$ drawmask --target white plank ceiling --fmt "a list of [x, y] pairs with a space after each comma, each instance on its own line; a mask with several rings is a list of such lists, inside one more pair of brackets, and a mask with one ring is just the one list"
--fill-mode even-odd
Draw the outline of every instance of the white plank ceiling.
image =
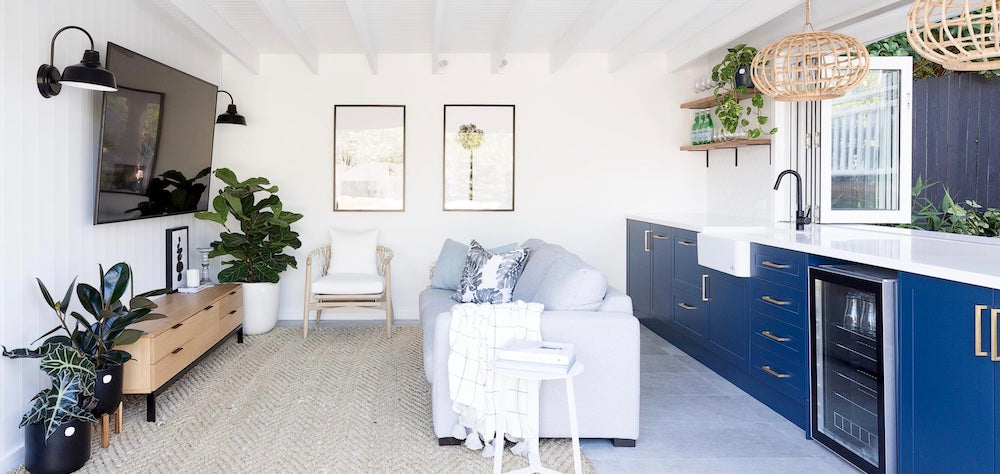
[[[741, 39], [751, 39], [761, 43], [801, 30], [804, 17], [802, 0], [154, 0], [169, 16], [255, 71], [260, 54], [298, 54], [314, 73], [317, 54], [353, 53], [366, 55], [373, 73], [377, 71], [377, 54], [412, 53], [433, 54], [435, 72], [437, 61], [458, 53], [491, 53], [494, 72], [507, 53], [550, 53], [552, 71], [557, 69], [574, 53], [609, 53], [609, 71], [623, 67], [636, 55], [649, 52], [667, 53], [671, 68], [676, 70], [709, 54], [715, 54]], [[867, 27], [871, 35], [887, 35], [902, 30], [906, 2], [879, 0], [817, 0], [812, 13], [816, 27], [833, 26], [848, 29], [857, 22], [873, 23], [873, 15], [887, 18], [888, 22], [874, 18], [876, 24], [888, 23], [888, 29]], [[898, 16], [899, 28], [895, 29], [894, 18]]]

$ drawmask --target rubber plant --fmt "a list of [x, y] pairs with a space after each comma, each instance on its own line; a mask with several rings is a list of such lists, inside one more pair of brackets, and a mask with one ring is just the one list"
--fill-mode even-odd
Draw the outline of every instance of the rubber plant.
[[[751, 139], [759, 138], [764, 132], [763, 128], [768, 122], [768, 117], [762, 114], [763, 104], [763, 96], [759, 93], [755, 92], [751, 97], [750, 105], [744, 106], [739, 99], [740, 94], [746, 95], [751, 92], [746, 86], [738, 85], [736, 79], [738, 69], [742, 66], [748, 68], [757, 52], [756, 48], [741, 43], [727, 50], [727, 54], [720, 63], [713, 67], [711, 79], [716, 83], [714, 90], [716, 105], [714, 111], [716, 116], [720, 119], [723, 129], [731, 134], [740, 129], [746, 129], [747, 137]], [[772, 128], [765, 133], [772, 134], [777, 132], [777, 128]]]
[[[241, 282], [246, 283], [278, 283], [281, 273], [289, 267], [297, 268], [295, 257], [284, 253], [285, 248], [298, 249], [301, 245], [299, 234], [291, 229], [291, 224], [303, 218], [301, 214], [285, 211], [277, 194], [278, 186], [271, 186], [268, 179], [261, 177], [250, 178], [244, 181], [238, 180], [234, 172], [226, 168], [220, 168], [213, 174], [226, 185], [212, 201], [214, 211], [195, 213], [196, 218], [219, 223], [227, 231], [220, 233], [220, 239], [211, 243], [209, 257], [228, 256], [232, 258], [221, 263], [226, 267], [217, 275], [221, 283]], [[230, 228], [228, 223], [231, 215], [239, 225], [238, 233]], [[267, 193], [266, 197], [259, 200], [255, 197], [259, 193]]]

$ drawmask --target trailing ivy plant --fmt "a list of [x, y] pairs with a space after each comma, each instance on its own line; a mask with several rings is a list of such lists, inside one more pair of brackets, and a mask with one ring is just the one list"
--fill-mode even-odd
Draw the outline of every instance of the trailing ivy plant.
[[[729, 49], [723, 60], [712, 69], [712, 79], [716, 84], [714, 91], [716, 106], [714, 110], [716, 115], [720, 119], [723, 129], [731, 134], [740, 129], [746, 129], [747, 137], [753, 139], [758, 138], [766, 131], [762, 128], [768, 123], [768, 117], [762, 114], [764, 102], [761, 93], [754, 93], [751, 98], [750, 105], [745, 106], [738, 100], [739, 94], [749, 94], [749, 89], [744, 86], [738, 86], [736, 82], [737, 72], [740, 66], [750, 67], [753, 59], [757, 52], [756, 48], [741, 43]], [[765, 132], [769, 135], [777, 132], [776, 127]]]
[[[913, 79], [920, 79], [940, 77], [956, 72], [948, 70], [938, 64], [923, 57], [913, 49], [908, 40], [905, 31], [867, 45], [867, 49], [872, 56], [909, 56], [913, 58]], [[981, 75], [988, 78], [1000, 76], [1000, 70], [975, 71]], [[939, 28], [931, 31], [936, 36], [940, 34]], [[953, 35], [957, 34], [957, 27], [951, 27]]]
[[[266, 178], [258, 177], [240, 181], [230, 169], [220, 168], [213, 173], [226, 185], [213, 200], [213, 211], [195, 213], [196, 218], [215, 222], [225, 227], [226, 231], [220, 234], [220, 240], [212, 242], [209, 257], [228, 256], [232, 258], [221, 263], [226, 266], [218, 275], [219, 282], [261, 282], [278, 283], [281, 273], [289, 267], [297, 268], [295, 257], [284, 253], [285, 248], [298, 249], [301, 245], [299, 234], [291, 229], [291, 224], [303, 218], [301, 214], [285, 211], [277, 194], [278, 186], [271, 186]], [[231, 215], [239, 225], [238, 232], [230, 228], [228, 222]], [[266, 197], [257, 201], [256, 193], [267, 193]]]

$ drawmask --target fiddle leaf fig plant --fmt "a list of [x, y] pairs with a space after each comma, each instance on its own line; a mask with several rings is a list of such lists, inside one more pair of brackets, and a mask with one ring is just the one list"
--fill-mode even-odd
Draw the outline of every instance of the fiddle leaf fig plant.
[[[739, 99], [739, 94], [746, 95], [751, 91], [744, 85], [738, 84], [737, 78], [739, 69], [743, 67], [748, 68], [757, 52], [756, 48], [742, 44], [729, 48], [723, 60], [712, 69], [712, 79], [716, 84], [714, 91], [716, 105], [714, 112], [720, 119], [723, 129], [730, 133], [734, 133], [741, 129], [746, 131], [747, 137], [752, 139], [759, 138], [765, 131], [764, 127], [768, 122], [769, 118], [762, 114], [764, 104], [763, 97], [759, 92], [755, 92], [751, 97], [750, 105], [744, 106]], [[773, 134], [777, 132], [777, 128], [772, 128], [765, 133]]]
[[[226, 185], [212, 201], [214, 211], [195, 213], [196, 218], [215, 222], [223, 226], [226, 231], [220, 234], [220, 240], [212, 242], [209, 257], [228, 256], [232, 258], [221, 262], [228, 267], [219, 272], [218, 278], [221, 283], [240, 282], [252, 283], [259, 282], [278, 283], [281, 273], [289, 267], [297, 268], [295, 257], [284, 253], [285, 248], [298, 249], [301, 245], [299, 234], [291, 229], [291, 224], [301, 219], [302, 214], [285, 211], [277, 194], [278, 186], [271, 186], [266, 178], [258, 177], [240, 181], [230, 169], [220, 168], [213, 173]], [[228, 223], [231, 215], [239, 225], [238, 232], [231, 229]], [[266, 197], [260, 200], [256, 198], [257, 193], [267, 193]]]

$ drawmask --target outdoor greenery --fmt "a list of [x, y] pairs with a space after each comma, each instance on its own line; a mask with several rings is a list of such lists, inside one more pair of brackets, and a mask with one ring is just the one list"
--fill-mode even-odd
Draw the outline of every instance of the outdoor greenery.
[[[908, 40], [905, 31], [881, 40], [872, 43], [867, 46], [869, 53], [873, 56], [911, 56], [913, 60], [913, 79], [921, 79], [939, 77], [961, 71], [951, 71], [921, 56], [913, 49]], [[975, 71], [988, 78], [1000, 76], [1000, 70]]]
[[[745, 85], [737, 85], [737, 71], [742, 66], [749, 68], [758, 49], [743, 44], [739, 44], [729, 49], [722, 61], [712, 69], [712, 79], [716, 84], [714, 91], [716, 102], [715, 113], [719, 118], [725, 131], [733, 133], [740, 129], [746, 128], [747, 137], [752, 139], [758, 138], [764, 133], [763, 126], [767, 124], [769, 118], [761, 114], [764, 103], [763, 97], [759, 92], [752, 95], [750, 105], [744, 107], [738, 99], [738, 94], [748, 94], [749, 90]], [[765, 133], [772, 134], [776, 133], [777, 129], [773, 128]]]
[[1000, 237], [1000, 210], [993, 208], [985, 209], [975, 201], [966, 200], [964, 205], [955, 202], [947, 188], [944, 189], [944, 196], [940, 206], [936, 205], [925, 196], [925, 192], [939, 183], [924, 183], [919, 176], [913, 188], [913, 215], [911, 224], [904, 224], [899, 227], [978, 236]]
[[[265, 186], [270, 184], [266, 178], [258, 177], [240, 181], [230, 169], [222, 168], [215, 171], [215, 175], [226, 185], [213, 200], [213, 211], [195, 213], [196, 218], [215, 222], [225, 227], [226, 231], [220, 234], [220, 240], [212, 242], [209, 257], [228, 256], [233, 258], [222, 262], [226, 267], [217, 275], [221, 283], [238, 282], [261, 282], [278, 283], [281, 273], [289, 267], [297, 268], [295, 257], [284, 253], [284, 248], [298, 249], [301, 245], [299, 234], [291, 229], [291, 224], [301, 219], [303, 215], [283, 210], [283, 205], [276, 194], [278, 186]], [[239, 232], [232, 231], [227, 223], [231, 215], [240, 224]], [[259, 192], [268, 193], [267, 197], [258, 201], [255, 195]]]

